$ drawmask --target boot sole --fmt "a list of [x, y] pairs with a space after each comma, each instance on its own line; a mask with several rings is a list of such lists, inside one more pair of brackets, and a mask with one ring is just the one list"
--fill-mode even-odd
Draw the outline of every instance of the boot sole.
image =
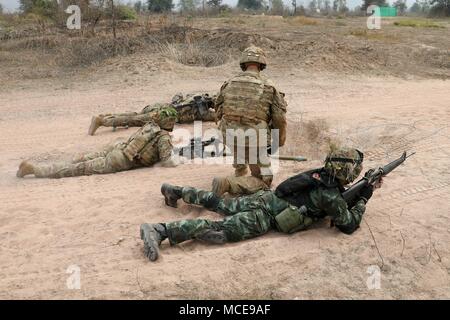
[[164, 197], [165, 201], [165, 204], [172, 207], [177, 208], [177, 200], [179, 199], [174, 199], [167, 195], [167, 192], [166, 194], [168, 184], [166, 184], [164, 183], [161, 187], [161, 192]]
[[157, 240], [156, 242], [150, 234], [148, 240], [149, 241], [145, 241], [145, 233], [143, 226], [144, 225], [141, 225], [140, 230], [140, 236], [142, 241], [143, 239], [144, 243], [144, 246], [145, 254], [150, 261], [155, 261], [158, 259], [159, 255], [159, 251], [157, 243]]
[[91, 123], [88, 131], [88, 135], [92, 136], [96, 133], [94, 132], [100, 127], [97, 124], [97, 117], [94, 117], [91, 119]]

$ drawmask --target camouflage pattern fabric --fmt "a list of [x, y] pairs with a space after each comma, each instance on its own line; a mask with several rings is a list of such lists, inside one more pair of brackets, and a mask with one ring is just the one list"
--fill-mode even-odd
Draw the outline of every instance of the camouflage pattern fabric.
[[[219, 231], [224, 231], [226, 236], [227, 241], [234, 242], [256, 237], [265, 233], [274, 227], [273, 213], [288, 205], [284, 200], [277, 199], [279, 205], [274, 205], [273, 201], [275, 197], [272, 192], [260, 192], [246, 197], [232, 198], [220, 198], [211, 192], [188, 187], [183, 189], [183, 200], [187, 203], [201, 205], [210, 210], [226, 215], [227, 217], [221, 221], [212, 221], [204, 219], [183, 220], [165, 224], [169, 240], [172, 245], [191, 239], [196, 239], [201, 238], [204, 233], [210, 230]], [[267, 198], [270, 201], [266, 204], [263, 198]]]
[[[222, 132], [225, 142], [229, 148], [234, 149], [234, 167], [236, 171], [236, 176], [240, 176], [240, 172], [244, 171], [249, 163], [253, 164], [250, 168], [253, 176], [260, 178], [264, 176], [272, 177], [272, 173], [270, 169], [270, 158], [262, 159], [259, 153], [251, 152], [262, 146], [271, 145], [271, 129], [279, 129], [279, 145], [283, 146], [286, 138], [286, 102], [280, 92], [278, 92], [271, 80], [259, 73], [250, 71], [243, 71], [228, 81], [222, 86], [220, 91], [216, 100], [216, 110], [217, 116], [220, 121], [219, 128]], [[236, 130], [252, 130], [257, 133], [257, 139], [252, 142], [234, 137], [227, 137], [227, 129]], [[266, 141], [261, 141], [259, 133], [261, 129], [266, 130], [267, 134]], [[256, 160], [249, 159], [249, 154], [254, 154], [258, 156]], [[271, 179], [267, 179], [270, 185]]]
[[[198, 95], [209, 95], [205, 93], [192, 93], [183, 98], [183, 95], [177, 94], [173, 99], [172, 103], [156, 103], [145, 107], [139, 112], [133, 112], [113, 114], [108, 114], [100, 115], [102, 118], [102, 126], [109, 127], [141, 127], [150, 120], [157, 121], [158, 117], [159, 111], [166, 108], [172, 107], [173, 103], [184, 104], [191, 102], [193, 100], [193, 96]], [[177, 123], [191, 123], [196, 120], [207, 121], [215, 121], [215, 110], [209, 109], [207, 113], [203, 115], [194, 107], [185, 107], [179, 110], [178, 109]]]
[[[46, 164], [38, 164], [34, 165], [34, 172], [36, 177], [43, 178], [58, 178], [97, 174], [105, 174], [123, 171], [144, 166], [150, 166], [159, 161], [167, 161], [172, 156], [172, 146], [170, 136], [168, 132], [160, 129], [154, 122], [151, 121], [141, 128], [125, 142], [118, 142], [108, 145], [100, 151], [84, 154], [71, 163], [65, 162]], [[141, 148], [132, 156], [126, 150], [136, 142], [136, 137], [144, 137]], [[145, 135], [140, 134], [151, 131], [155, 134]]]
[[106, 127], [141, 127], [151, 120], [158, 121], [159, 117], [159, 112], [163, 109], [171, 107], [171, 104], [155, 103], [155, 104], [147, 106], [139, 113], [135, 112], [102, 115], [102, 125]]
[[[268, 190], [269, 188], [265, 182], [259, 178], [252, 176], [228, 176], [221, 179], [226, 179], [223, 183], [225, 189], [221, 192], [214, 192], [219, 195], [227, 192], [233, 196], [240, 195], [247, 195], [255, 193], [261, 190]], [[213, 182], [213, 186], [212, 190], [219, 189], [214, 187], [214, 180]]]
[[[211, 230], [224, 232], [228, 243], [252, 238], [263, 234], [272, 229], [278, 229], [274, 218], [288, 207], [297, 209], [286, 201], [278, 197], [271, 191], [259, 191], [254, 194], [237, 198], [226, 198], [218, 197], [212, 192], [197, 189], [185, 186], [182, 190], [182, 198], [186, 203], [198, 205], [226, 216], [222, 221], [214, 221], [203, 219], [184, 220], [166, 223], [167, 234], [172, 245], [191, 239], [201, 239], [204, 234]], [[329, 188], [321, 187], [311, 191], [310, 197], [312, 201], [306, 205], [308, 209], [307, 214], [297, 213], [302, 216], [298, 225], [294, 228], [292, 232], [303, 230], [310, 226], [313, 222], [323, 218], [329, 216], [340, 230], [347, 233], [353, 232], [359, 225], [365, 210], [365, 205], [363, 200], [358, 201], [354, 207], [349, 210], [338, 188]]]
[[[177, 109], [178, 115], [178, 120], [177, 122], [181, 124], [186, 123], [191, 123], [197, 120], [200, 121], [216, 121], [216, 114], [214, 109], [208, 109], [203, 115], [197, 107], [188, 106]], [[215, 100], [215, 95], [208, 93], [195, 92], [186, 95], [185, 98], [180, 92], [173, 97], [172, 102], [173, 105], [181, 105], [188, 104], [193, 102], [195, 96], [209, 97]], [[214, 101], [211, 106], [214, 107]]]

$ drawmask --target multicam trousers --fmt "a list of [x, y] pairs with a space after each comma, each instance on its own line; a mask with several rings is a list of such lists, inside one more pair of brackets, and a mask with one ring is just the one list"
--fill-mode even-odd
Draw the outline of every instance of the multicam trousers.
[[169, 240], [172, 245], [191, 239], [202, 239], [202, 235], [211, 230], [218, 231], [223, 231], [228, 242], [234, 242], [252, 238], [264, 234], [270, 230], [276, 228], [274, 217], [286, 208], [289, 204], [285, 201], [275, 196], [274, 192], [268, 191], [260, 191], [251, 195], [235, 198], [222, 198], [215, 195], [214, 193], [189, 187], [184, 187], [182, 193], [182, 198], [186, 203], [200, 205], [212, 211], [220, 213], [226, 216], [222, 221], [214, 221], [203, 219], [196, 219], [176, 221], [165, 224]]
[[122, 151], [125, 144], [120, 142], [120, 143], [111, 144], [106, 147], [100, 152], [89, 153], [72, 162], [60, 162], [49, 164], [40, 164], [35, 166], [35, 176], [39, 178], [58, 178], [98, 174], [104, 174], [117, 172], [131, 169], [139, 166], [141, 166], [129, 160]]
[[[170, 105], [153, 104], [146, 107], [140, 112], [133, 112], [114, 114], [105, 114], [102, 120], [102, 125], [106, 127], [141, 127], [151, 120], [158, 121], [158, 110], [164, 106], [169, 107]], [[204, 115], [200, 115], [199, 111], [189, 107], [185, 110], [181, 110], [178, 112], [177, 123], [191, 123], [196, 120], [207, 121], [215, 121], [215, 114], [214, 110], [208, 110]]]

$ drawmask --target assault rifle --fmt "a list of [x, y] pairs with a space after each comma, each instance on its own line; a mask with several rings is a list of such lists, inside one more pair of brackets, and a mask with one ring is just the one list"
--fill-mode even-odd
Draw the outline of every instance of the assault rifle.
[[358, 198], [359, 200], [360, 193], [363, 188], [369, 185], [373, 185], [380, 181], [382, 177], [384, 177], [395, 169], [401, 164], [409, 157], [415, 154], [415, 152], [407, 156], [405, 151], [399, 158], [391, 162], [384, 166], [377, 169], [371, 169], [366, 172], [363, 178], [358, 181], [349, 188], [342, 193], [342, 195], [347, 204], [351, 205], [355, 203]]
[[207, 113], [209, 108], [213, 107], [213, 98], [208, 96], [209, 95], [199, 95], [193, 97], [193, 101], [185, 104], [173, 104], [173, 107], [178, 111], [179, 111], [183, 108], [188, 107], [193, 107], [197, 108], [201, 116], [203, 116]]
[[[203, 158], [204, 152], [205, 147], [206, 147], [212, 144], [216, 141], [214, 136], [209, 139], [202, 142], [201, 137], [195, 137], [197, 138], [192, 138], [189, 145], [176, 149], [175, 153], [177, 153], [181, 156], [187, 157], [191, 159], [192, 159], [196, 158], [194, 157]], [[211, 156], [213, 157], [215, 156], [215, 152], [211, 152]]]

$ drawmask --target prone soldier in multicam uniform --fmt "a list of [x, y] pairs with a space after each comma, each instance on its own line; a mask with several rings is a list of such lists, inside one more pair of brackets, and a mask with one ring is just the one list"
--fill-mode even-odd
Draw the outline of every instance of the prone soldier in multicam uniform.
[[127, 140], [113, 143], [108, 145], [100, 151], [76, 156], [72, 162], [59, 162], [47, 164], [34, 164], [29, 161], [25, 161], [21, 163], [17, 172], [17, 177], [22, 177], [32, 174], [39, 178], [58, 178], [97, 174], [105, 174], [128, 170], [140, 167], [151, 166], [157, 163], [162, 166], [176, 166], [179, 162], [179, 158], [172, 154], [173, 149], [169, 132], [172, 131], [176, 120], [176, 111], [172, 108], [168, 108], [160, 111], [157, 118], [158, 122], [150, 120]]
[[187, 203], [203, 206], [207, 209], [227, 216], [221, 221], [214, 221], [203, 219], [182, 220], [167, 223], [149, 224], [142, 224], [140, 228], [140, 235], [144, 243], [144, 253], [152, 262], [158, 258], [160, 243], [167, 238], [172, 246], [185, 241], [194, 239], [219, 244], [244, 240], [259, 236], [273, 229], [285, 233], [292, 233], [306, 229], [316, 221], [329, 216], [333, 224], [341, 231], [347, 234], [353, 233], [359, 226], [365, 211], [366, 204], [372, 195], [374, 187], [381, 187], [381, 179], [378, 185], [370, 184], [361, 189], [353, 204], [347, 204], [342, 195], [345, 186], [357, 178], [361, 171], [363, 157], [362, 153], [355, 149], [342, 148], [329, 153], [326, 158], [324, 167], [302, 173], [289, 179], [282, 183], [273, 191], [260, 190], [254, 194], [235, 198], [222, 198], [212, 192], [201, 190], [191, 187], [182, 187], [163, 184], [161, 190], [165, 198], [166, 205], [177, 207], [177, 200], [182, 199]]
[[[225, 144], [233, 153], [234, 158], [233, 165], [236, 175], [227, 177], [216, 177], [213, 181], [212, 191], [217, 195], [222, 195], [226, 192], [237, 194], [250, 194], [262, 189], [269, 189], [273, 179], [270, 160], [266, 153], [267, 147], [274, 143], [283, 146], [286, 138], [286, 102], [282, 93], [277, 90], [273, 82], [260, 72], [265, 69], [267, 63], [264, 51], [258, 47], [252, 46], [243, 51], [240, 61], [242, 72], [224, 83], [219, 92], [215, 105], [217, 117], [220, 121], [219, 125]], [[271, 129], [278, 129], [278, 141], [271, 141]], [[256, 139], [244, 140], [247, 132], [255, 132]], [[230, 130], [234, 131], [234, 136], [226, 136]], [[249, 166], [252, 176], [246, 176]], [[259, 135], [265, 132], [264, 137]], [[261, 150], [265, 151], [263, 156]]]
[[145, 107], [139, 112], [133, 112], [114, 114], [101, 114], [92, 118], [88, 134], [93, 136], [99, 127], [113, 127], [114, 129], [117, 127], [141, 127], [146, 124], [149, 120], [153, 120], [157, 117], [160, 110], [169, 107], [174, 107], [178, 113], [177, 123], [190, 123], [196, 120], [207, 121], [215, 121], [214, 100], [216, 95], [211, 95], [208, 93], [190, 93], [185, 96], [181, 93], [177, 93], [172, 99], [171, 103], [156, 103]]

